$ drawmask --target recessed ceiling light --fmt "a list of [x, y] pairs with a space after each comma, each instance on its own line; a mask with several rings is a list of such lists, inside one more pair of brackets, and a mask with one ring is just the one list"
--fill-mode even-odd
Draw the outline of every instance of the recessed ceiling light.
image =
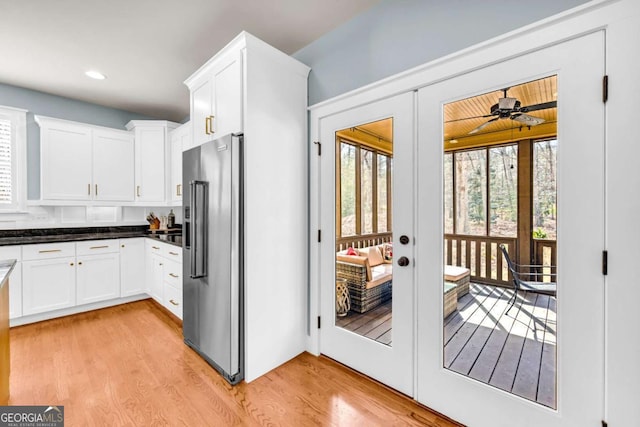
[[106, 79], [106, 76], [99, 72], [94, 70], [93, 70], [85, 72], [85, 74], [89, 77], [98, 80], [102, 80]]
[[450, 142], [451, 144], [455, 144], [459, 142], [458, 141], [457, 139], [451, 139]]

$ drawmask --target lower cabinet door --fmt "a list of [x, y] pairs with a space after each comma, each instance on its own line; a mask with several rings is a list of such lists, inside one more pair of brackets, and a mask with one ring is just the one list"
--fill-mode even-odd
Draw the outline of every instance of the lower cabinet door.
[[123, 297], [140, 294], [146, 292], [145, 255], [145, 238], [133, 238], [129, 239], [120, 239], [120, 276], [121, 280], [120, 295]]
[[150, 285], [150, 291], [151, 295], [158, 303], [163, 304], [163, 273], [164, 259], [157, 255], [152, 255], [152, 277]]
[[74, 306], [76, 302], [76, 269], [74, 257], [29, 261], [23, 261], [22, 265], [23, 281], [23, 315], [30, 315]]
[[77, 304], [79, 305], [116, 298], [120, 297], [120, 276], [119, 253], [108, 253], [106, 254], [94, 255], [78, 257], [77, 268]]

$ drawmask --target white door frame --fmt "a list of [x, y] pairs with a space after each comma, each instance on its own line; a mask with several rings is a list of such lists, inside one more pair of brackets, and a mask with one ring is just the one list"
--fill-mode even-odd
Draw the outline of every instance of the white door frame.
[[[628, 127], [637, 102], [634, 88], [640, 88], [637, 77], [638, 62], [633, 45], [629, 40], [637, 40], [640, 35], [638, 28], [638, 3], [634, 0], [594, 0], [585, 4], [398, 74], [309, 107], [310, 198], [309, 225], [309, 251], [308, 326], [307, 351], [319, 355], [319, 332], [316, 322], [320, 312], [319, 284], [320, 270], [320, 255], [317, 234], [320, 227], [320, 189], [322, 180], [315, 142], [320, 140], [319, 125], [322, 118], [354, 107], [402, 93], [418, 89], [443, 80], [561, 42], [603, 28], [607, 28], [607, 73], [616, 76], [617, 87], [632, 88], [629, 93], [619, 89], [614, 98], [609, 100], [606, 132], [613, 144], [609, 157], [630, 167], [623, 169], [607, 170], [609, 188], [625, 183], [640, 182], [640, 168], [633, 168], [630, 163], [635, 156], [628, 156], [626, 150], [637, 153], [639, 148], [635, 138], [635, 130]], [[607, 348], [616, 348], [617, 352], [607, 350], [605, 373], [606, 388], [605, 403], [605, 416], [608, 421], [638, 419], [640, 415], [640, 390], [624, 381], [629, 375], [640, 378], [640, 365], [632, 363], [635, 353], [622, 350], [640, 347], [640, 337], [613, 339], [611, 332], [624, 327], [626, 318], [620, 313], [613, 318], [616, 323], [607, 320]], [[612, 252], [616, 248], [621, 257], [618, 261], [627, 266], [632, 265], [640, 258], [640, 247], [630, 247], [627, 229], [622, 226], [637, 218], [637, 209], [624, 209], [637, 206], [640, 202], [629, 199], [626, 192], [621, 192], [607, 199], [607, 208], [619, 212], [614, 218], [625, 219], [617, 226], [608, 221], [609, 237], [608, 248]], [[640, 279], [640, 271], [616, 270], [612, 259], [607, 287], [607, 307], [627, 306], [640, 298], [640, 287], [634, 286]], [[614, 293], [608, 291], [616, 285], [618, 290]], [[624, 365], [625, 370], [615, 369]], [[608, 375], [611, 370], [615, 376]]]

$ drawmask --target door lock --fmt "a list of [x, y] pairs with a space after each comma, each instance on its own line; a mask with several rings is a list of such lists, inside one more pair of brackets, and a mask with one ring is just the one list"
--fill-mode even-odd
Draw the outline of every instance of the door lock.
[[399, 239], [400, 243], [404, 245], [408, 244], [410, 241], [409, 237], [405, 235], [401, 235]]
[[403, 267], [408, 266], [410, 262], [408, 258], [404, 256], [403, 256], [399, 258], [397, 262], [399, 266]]

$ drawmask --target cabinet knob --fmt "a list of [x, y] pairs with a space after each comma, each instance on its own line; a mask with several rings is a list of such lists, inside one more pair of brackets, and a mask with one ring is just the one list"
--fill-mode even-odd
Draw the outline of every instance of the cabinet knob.
[[82, 265], [82, 262], [78, 262], [78, 265]]
[[125, 246], [126, 245], [122, 244], [121, 247], [124, 248]]
[[74, 266], [74, 263], [72, 262], [71, 261], [70, 266]]
[[179, 303], [176, 302], [172, 299], [170, 299], [170, 303], [176, 306], [180, 305], [179, 304]]

